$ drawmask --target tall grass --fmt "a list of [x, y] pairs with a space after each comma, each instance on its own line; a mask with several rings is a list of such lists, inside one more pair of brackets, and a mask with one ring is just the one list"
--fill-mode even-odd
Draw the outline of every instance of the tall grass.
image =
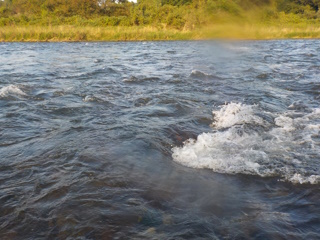
[[141, 27], [94, 27], [56, 26], [51, 27], [37, 26], [26, 26], [14, 27], [10, 26], [8, 27], [0, 27], [0, 41], [52, 41], [128, 41], [151, 40], [183, 40], [192, 39], [192, 33], [189, 31], [181, 31], [173, 29], [159, 29], [151, 26]]
[[52, 42], [59, 41], [128, 41], [157, 40], [193, 40], [216, 39], [222, 38], [231, 39], [273, 39], [296, 38], [320, 38], [320, 25], [316, 24], [312, 25], [296, 24], [281, 25], [251, 24], [235, 24], [222, 23], [191, 30], [182, 30], [159, 28], [148, 26], [140, 27], [136, 26], [126, 27], [122, 26], [114, 27], [94, 27], [88, 26], [84, 27], [76, 26], [54, 26], [50, 27], [38, 26], [24, 26], [14, 27], [10, 26], [0, 27], [0, 41], [12, 42], [13, 41], [48, 41]]
[[282, 26], [276, 25], [252, 24], [237, 25], [231, 24], [226, 24], [222, 25], [217, 25], [209, 27], [202, 29], [199, 35], [199, 39], [211, 39], [222, 38], [229, 39], [258, 40], [281, 39], [295, 39], [299, 38], [303, 39], [312, 38], [320, 38], [320, 25], [311, 25], [307, 26], [301, 25], [286, 25]]

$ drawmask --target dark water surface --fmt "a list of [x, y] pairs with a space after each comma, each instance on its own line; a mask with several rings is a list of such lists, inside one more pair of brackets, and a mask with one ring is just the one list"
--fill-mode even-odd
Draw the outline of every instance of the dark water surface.
[[0, 239], [256, 239], [320, 239], [320, 41], [315, 40], [297, 41], [212, 42], [52, 43], [0, 43]]

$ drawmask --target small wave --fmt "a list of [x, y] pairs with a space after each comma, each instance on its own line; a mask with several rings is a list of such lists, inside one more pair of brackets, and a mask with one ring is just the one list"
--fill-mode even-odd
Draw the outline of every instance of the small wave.
[[94, 102], [99, 100], [96, 98], [96, 97], [88, 95], [89, 96], [85, 96], [83, 99], [84, 102]]
[[6, 86], [0, 89], [0, 97], [6, 97], [14, 95], [15, 96], [26, 96], [27, 94], [22, 91], [18, 86], [14, 85], [10, 85]]
[[213, 75], [202, 72], [198, 70], [192, 70], [192, 71], [189, 77], [191, 78], [200, 79], [207, 79], [214, 78], [218, 79], [220, 78]]
[[114, 69], [110, 67], [105, 67], [98, 69], [88, 73], [85, 74], [89, 76], [94, 76], [100, 74], [117, 74], [118, 72]]
[[313, 65], [309, 67], [308, 70], [320, 70], [320, 65]]
[[245, 174], [258, 175], [264, 177], [276, 176], [283, 180], [295, 183], [307, 183], [316, 184], [320, 182], [319, 163], [317, 160], [320, 156], [319, 143], [314, 139], [319, 135], [320, 125], [320, 109], [316, 109], [306, 112], [297, 112], [297, 110], [289, 110], [285, 113], [274, 115], [267, 112], [262, 113], [273, 120], [272, 125], [260, 116], [262, 111], [258, 106], [238, 103], [230, 103], [213, 112], [214, 118], [212, 125], [214, 132], [200, 134], [196, 139], [190, 139], [185, 142], [183, 147], [176, 147], [172, 149], [174, 161], [186, 166], [194, 168], [207, 168], [219, 173], [234, 174]]
[[157, 77], [139, 77], [131, 76], [131, 77], [123, 79], [123, 82], [128, 83], [136, 83], [151, 82], [160, 81], [161, 79]]
[[264, 58], [264, 60], [269, 60], [267, 59], [274, 57], [271, 55], [265, 55]]
[[316, 57], [317, 55], [313, 53], [303, 53], [302, 56], [307, 57]]
[[210, 76], [210, 75], [200, 71], [196, 70], [192, 70], [191, 75], [190, 73], [190, 77], [201, 77], [201, 78]]
[[148, 97], [144, 97], [146, 98], [138, 98], [138, 99], [134, 101], [134, 105], [135, 107], [139, 107], [147, 105], [152, 99]]
[[53, 96], [56, 97], [64, 96], [66, 93], [66, 92], [62, 90], [58, 90], [53, 92]]
[[85, 72], [83, 73], [81, 72], [77, 74], [67, 74], [60, 77], [60, 78], [64, 79], [75, 78], [87, 79], [89, 77], [93, 77], [101, 75], [111, 75], [118, 74], [118, 73], [115, 69], [108, 67], [103, 67], [98, 69], [97, 69], [90, 72]]
[[95, 58], [94, 63], [100, 63], [104, 61], [103, 59], [96, 59]]
[[270, 76], [270, 74], [266, 73], [262, 73], [256, 76], [258, 79], [263, 79], [261, 80], [268, 79]]

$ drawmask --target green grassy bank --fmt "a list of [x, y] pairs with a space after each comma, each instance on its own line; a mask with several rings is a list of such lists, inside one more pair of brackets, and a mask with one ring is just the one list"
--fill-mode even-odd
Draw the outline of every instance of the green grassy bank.
[[164, 29], [148, 26], [141, 27], [135, 26], [126, 27], [122, 26], [114, 27], [96, 27], [88, 26], [84, 27], [74, 26], [54, 26], [50, 27], [40, 26], [23, 26], [11, 27], [13, 26], [0, 27], [0, 41], [6, 42], [25, 41], [31, 42], [40, 41], [48, 41], [52, 42], [65, 41], [141, 41], [145, 40], [149, 41], [166, 40], [194, 40], [217, 39], [252, 39], [256, 40], [269, 39], [282, 39], [305, 38], [320, 38], [320, 25], [296, 25], [280, 26], [256, 25], [248, 24], [244, 25], [226, 24], [219, 24], [213, 26], [190, 30]]

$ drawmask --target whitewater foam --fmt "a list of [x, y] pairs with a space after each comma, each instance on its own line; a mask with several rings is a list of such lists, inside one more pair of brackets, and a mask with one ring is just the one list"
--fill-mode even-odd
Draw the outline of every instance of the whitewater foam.
[[176, 147], [172, 149], [174, 161], [186, 166], [194, 168], [207, 168], [219, 173], [236, 174], [243, 174], [258, 175], [264, 177], [275, 176], [281, 179], [295, 183], [307, 183], [316, 184], [320, 182], [319, 164], [320, 152], [319, 142], [313, 140], [313, 136], [319, 136], [320, 124], [320, 109], [314, 109], [310, 112], [295, 118], [290, 117], [297, 111], [289, 110], [285, 113], [274, 115], [265, 111], [262, 115], [267, 115], [275, 121], [269, 131], [253, 126], [265, 126], [269, 124], [261, 117], [256, 114], [263, 112], [257, 106], [247, 105], [239, 103], [231, 103], [221, 107], [221, 110], [213, 111], [214, 121], [212, 124], [213, 132], [200, 134], [196, 140], [190, 139], [185, 142], [183, 147]]
[[15, 95], [26, 96], [26, 92], [25, 94], [18, 86], [14, 85], [10, 85], [6, 86], [0, 89], [0, 97], [8, 97], [10, 95]]
[[320, 175], [314, 175], [308, 176], [306, 177], [296, 173], [297, 174], [295, 174], [290, 178], [286, 180], [288, 180], [294, 183], [298, 183], [303, 184], [305, 183], [316, 184], [320, 182]]
[[255, 106], [252, 106], [244, 105], [240, 103], [229, 103], [231, 104], [224, 105], [220, 110], [214, 111], [212, 112], [215, 120], [212, 124], [212, 126], [218, 129], [227, 128], [236, 125], [248, 123], [263, 125], [264, 123], [263, 119], [259, 117], [254, 115], [254, 110]]

